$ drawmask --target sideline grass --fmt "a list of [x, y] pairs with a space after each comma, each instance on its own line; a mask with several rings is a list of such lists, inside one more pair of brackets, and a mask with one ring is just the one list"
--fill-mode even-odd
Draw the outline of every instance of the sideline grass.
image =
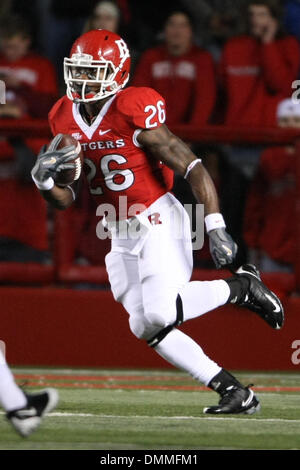
[[[57, 384], [59, 375], [70, 376], [69, 385], [74, 388], [59, 388], [60, 398], [59, 407], [44, 421], [40, 430], [25, 440], [16, 435], [7, 423], [4, 416], [0, 416], [0, 449], [103, 449], [107, 450], [120, 449], [186, 449], [300, 449], [300, 393], [266, 392], [258, 392], [262, 407], [261, 413], [250, 416], [246, 415], [211, 417], [202, 414], [203, 407], [217, 402], [217, 395], [210, 391], [172, 390], [172, 385], [182, 385], [194, 383], [184, 374], [171, 371], [151, 371], [73, 370], [29, 369], [15, 369], [16, 374], [34, 376], [36, 382], [43, 386], [44, 376], [48, 374], [47, 383], [51, 383], [49, 376], [54, 373]], [[300, 374], [264, 374], [248, 373], [236, 374], [245, 383], [254, 382], [256, 386], [300, 387]], [[110, 389], [76, 388], [82, 376], [92, 375], [94, 384], [98, 377], [106, 377], [103, 383], [118, 384], [120, 388]], [[158, 387], [162, 383], [168, 384], [169, 390], [145, 389], [145, 384], [151, 384]], [[140, 388], [129, 390], [121, 387], [130, 383], [137, 383]], [[76, 373], [76, 380], [71, 379]], [[35, 390], [29, 386], [28, 390]]]

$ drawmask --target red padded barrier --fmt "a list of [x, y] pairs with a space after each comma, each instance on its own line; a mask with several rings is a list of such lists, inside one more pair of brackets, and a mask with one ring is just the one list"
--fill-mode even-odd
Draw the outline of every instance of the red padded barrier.
[[[169, 366], [143, 341], [136, 339], [129, 330], [127, 316], [121, 305], [116, 303], [109, 291], [80, 291], [68, 289], [60, 289], [0, 288], [1, 308], [1, 328], [0, 339], [6, 343], [8, 362], [17, 365], [25, 364], [36, 365], [97, 367], [165, 367]], [[292, 345], [295, 340], [300, 340], [299, 320], [300, 298], [290, 298], [285, 302], [286, 314], [286, 322], [284, 328], [279, 331], [273, 330], [254, 314], [246, 310], [231, 306], [226, 306], [183, 325], [182, 329], [193, 337], [211, 357], [228, 369], [271, 370], [289, 370], [300, 371], [300, 364], [293, 364], [292, 359], [293, 352]]]
[[55, 273], [54, 266], [50, 265], [44, 265], [37, 263], [29, 263], [7, 262], [0, 262], [0, 282], [12, 283], [15, 284], [20, 283], [24, 284], [41, 283], [45, 284], [53, 282], [55, 278]]

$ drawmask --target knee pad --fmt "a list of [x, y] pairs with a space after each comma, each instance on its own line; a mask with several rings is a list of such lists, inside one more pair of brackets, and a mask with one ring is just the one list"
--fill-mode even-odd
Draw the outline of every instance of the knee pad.
[[145, 316], [148, 322], [155, 328], [159, 328], [161, 329], [165, 327], [168, 323], [167, 319], [161, 314], [160, 313], [152, 312], [145, 312]]
[[139, 339], [143, 339], [147, 341], [159, 332], [161, 329], [160, 327], [156, 327], [151, 324], [147, 321], [147, 319], [134, 316], [130, 316], [129, 319], [129, 324], [131, 332]]
[[137, 318], [129, 316], [129, 324], [131, 332], [139, 339], [144, 339], [145, 332], [146, 328], [145, 327], [144, 322]]
[[182, 301], [180, 296], [175, 294], [175, 296], [172, 295], [170, 299], [166, 298], [166, 296], [162, 296], [160, 301], [159, 297], [155, 297], [155, 300], [152, 302], [148, 300], [144, 306], [146, 319], [155, 327], [165, 328], [167, 326], [171, 324], [177, 325], [183, 322], [183, 318]]

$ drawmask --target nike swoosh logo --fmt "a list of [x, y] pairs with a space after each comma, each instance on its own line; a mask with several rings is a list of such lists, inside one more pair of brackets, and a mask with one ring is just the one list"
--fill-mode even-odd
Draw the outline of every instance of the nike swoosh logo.
[[36, 409], [32, 407], [28, 409], [19, 410], [17, 411], [17, 415], [20, 417], [30, 417], [37, 416]]
[[232, 250], [228, 247], [227, 246], [222, 244], [223, 249], [227, 252], [227, 255], [232, 255]]
[[277, 313], [281, 311], [279, 310], [281, 310], [279, 305], [269, 294], [265, 294], [266, 296], [271, 302], [275, 307], [274, 313]]
[[104, 131], [100, 130], [99, 133], [99, 135], [103, 135], [109, 132], [110, 131], [112, 130], [110, 129]]
[[243, 401], [242, 404], [243, 408], [245, 406], [248, 406], [251, 402], [253, 398], [254, 394], [252, 390], [248, 390], [250, 391], [250, 395], [247, 400]]
[[42, 162], [43, 165], [54, 164], [56, 163], [56, 158], [54, 157], [52, 157], [46, 160], [43, 161], [45, 162]]

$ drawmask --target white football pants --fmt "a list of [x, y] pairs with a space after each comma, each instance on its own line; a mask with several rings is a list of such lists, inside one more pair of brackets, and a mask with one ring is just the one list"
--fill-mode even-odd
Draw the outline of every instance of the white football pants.
[[[167, 193], [152, 204], [139, 218], [141, 235], [134, 239], [135, 232], [128, 233], [129, 239], [120, 239], [120, 231], [112, 231], [112, 247], [105, 260], [110, 283], [115, 300], [122, 303], [130, 316], [129, 321], [132, 332], [139, 338], [148, 339], [167, 325], [173, 323], [176, 319], [176, 299], [179, 291], [189, 281], [192, 271], [192, 250], [190, 236], [190, 228], [188, 215], [179, 202], [173, 195]], [[176, 235], [174, 226], [177, 222], [180, 231], [180, 218], [186, 233]], [[158, 223], [151, 224], [149, 217]]]
[[[121, 302], [129, 314], [129, 323], [131, 331], [139, 338], [149, 340], [165, 327], [175, 322], [177, 317], [176, 302], [178, 294], [182, 297], [184, 320], [199, 316], [225, 303], [229, 296], [229, 288], [225, 281], [189, 282], [192, 271], [192, 250], [189, 215], [173, 194], [167, 193], [154, 202], [148, 209], [129, 222], [123, 231], [110, 223], [109, 228], [112, 232], [112, 243], [111, 250], [105, 258], [106, 266], [113, 295], [116, 301]], [[194, 377], [207, 384], [220, 371], [220, 367], [208, 358], [194, 341], [177, 329], [170, 332], [154, 349], [170, 363], [188, 372]]]

